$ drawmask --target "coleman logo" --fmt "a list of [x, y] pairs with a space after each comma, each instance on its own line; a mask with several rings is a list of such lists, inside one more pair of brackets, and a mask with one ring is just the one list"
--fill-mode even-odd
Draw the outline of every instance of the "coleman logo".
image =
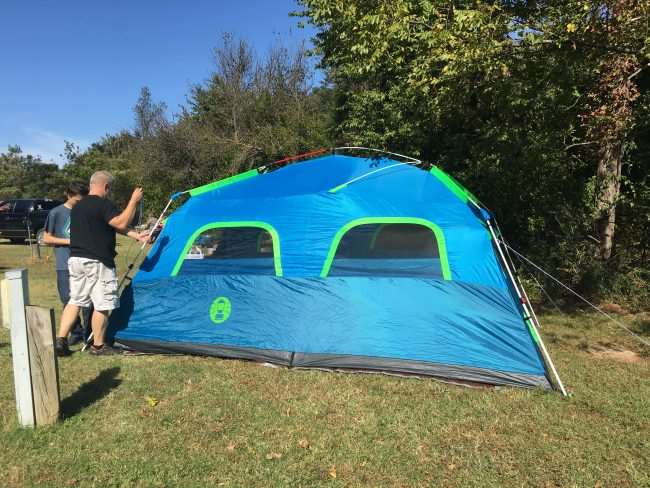
[[231, 303], [229, 299], [225, 297], [221, 296], [213, 300], [210, 310], [210, 319], [216, 324], [220, 324], [228, 320], [231, 312]]

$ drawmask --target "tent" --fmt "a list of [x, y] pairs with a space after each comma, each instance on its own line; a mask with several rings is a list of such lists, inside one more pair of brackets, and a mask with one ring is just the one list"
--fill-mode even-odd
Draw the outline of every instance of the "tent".
[[256, 169], [188, 191], [189, 199], [168, 217], [162, 232], [122, 297], [122, 307], [111, 316], [111, 329], [117, 341], [138, 350], [154, 352], [178, 352], [270, 362], [286, 366], [360, 370], [425, 375], [451, 381], [552, 389], [551, 362], [536, 330], [530, 310], [500, 248], [491, 215], [473, 195], [435, 165], [426, 170], [420, 161], [394, 156], [358, 157], [334, 151], [313, 158]]

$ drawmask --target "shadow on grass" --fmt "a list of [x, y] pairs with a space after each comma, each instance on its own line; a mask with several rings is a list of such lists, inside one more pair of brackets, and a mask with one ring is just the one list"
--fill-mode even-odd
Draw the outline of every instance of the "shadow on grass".
[[643, 320], [638, 323], [637, 327], [641, 334], [648, 335], [650, 335], [650, 320]]
[[100, 372], [97, 377], [92, 380], [81, 385], [79, 389], [61, 402], [61, 412], [63, 418], [69, 418], [79, 413], [84, 409], [103, 398], [120, 385], [122, 381], [116, 378], [120, 371], [120, 367], [113, 367]]

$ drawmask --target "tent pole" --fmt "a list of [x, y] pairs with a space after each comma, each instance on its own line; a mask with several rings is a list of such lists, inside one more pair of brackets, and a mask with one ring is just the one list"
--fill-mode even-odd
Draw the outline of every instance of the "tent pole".
[[[527, 304], [529, 304], [530, 311], [535, 323], [536, 327], [540, 330], [542, 328], [528, 295], [518, 273], [516, 272], [514, 262], [508, 250], [508, 247], [504, 240], [505, 257], [507, 257], [509, 266], [513, 269], [516, 278], [520, 288], [523, 293], [525, 299]], [[496, 230], [502, 235], [501, 229], [499, 227], [497, 222], [495, 221]]]
[[498, 239], [491, 223], [491, 219], [487, 219], [487, 224], [502, 261], [505, 267], [511, 282], [517, 294], [523, 308], [537, 337], [540, 348], [545, 361], [551, 370], [555, 380], [563, 396], [567, 397], [568, 395], [550, 356], [547, 350], [536, 325], [536, 317], [532, 309], [532, 305], [523, 297], [516, 280], [501, 247], [499, 239]]

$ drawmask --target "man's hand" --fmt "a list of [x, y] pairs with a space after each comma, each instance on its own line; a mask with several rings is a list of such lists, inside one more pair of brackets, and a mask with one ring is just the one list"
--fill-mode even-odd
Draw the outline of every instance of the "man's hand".
[[120, 232], [123, 234], [129, 237], [142, 243], [147, 243], [151, 241], [148, 238], [148, 232], [143, 232], [139, 233], [134, 230], [130, 230], [126, 232]]
[[141, 201], [143, 197], [143, 188], [141, 187], [136, 187], [133, 191], [132, 195], [131, 196], [131, 200], [133, 203], [137, 203]]
[[140, 242], [145, 243], [151, 242], [150, 241], [149, 236], [149, 232], [148, 232], [144, 231], [146, 232], [136, 233], [135, 239]]

